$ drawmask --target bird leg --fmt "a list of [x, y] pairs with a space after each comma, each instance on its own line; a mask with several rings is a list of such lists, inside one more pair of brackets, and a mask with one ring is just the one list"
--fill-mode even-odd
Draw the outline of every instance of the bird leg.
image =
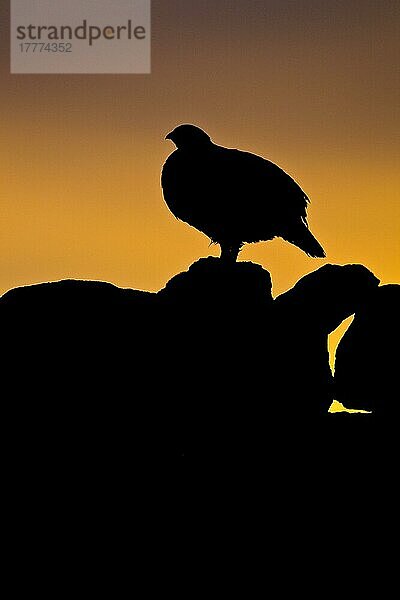
[[241, 246], [241, 244], [221, 243], [221, 258], [224, 262], [235, 263], [237, 259]]

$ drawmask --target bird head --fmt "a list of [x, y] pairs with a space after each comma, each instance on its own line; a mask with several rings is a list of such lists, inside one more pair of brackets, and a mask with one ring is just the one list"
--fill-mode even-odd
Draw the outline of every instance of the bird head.
[[179, 148], [197, 147], [205, 144], [209, 144], [211, 140], [207, 133], [198, 127], [190, 124], [183, 124], [178, 126], [167, 135], [165, 139], [170, 140]]

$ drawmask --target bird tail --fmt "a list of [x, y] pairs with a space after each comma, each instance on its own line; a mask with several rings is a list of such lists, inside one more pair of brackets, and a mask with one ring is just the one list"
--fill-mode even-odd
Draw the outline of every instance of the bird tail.
[[287, 234], [282, 236], [285, 240], [295, 245], [305, 252], [308, 256], [318, 258], [324, 258], [326, 254], [323, 248], [311, 232], [305, 222], [298, 226], [290, 229], [290, 230]]

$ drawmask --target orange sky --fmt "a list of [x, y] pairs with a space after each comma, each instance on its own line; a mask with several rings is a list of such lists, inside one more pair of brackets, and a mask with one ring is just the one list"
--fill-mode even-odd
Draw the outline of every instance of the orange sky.
[[[179, 122], [193, 122], [205, 128], [217, 143], [253, 151], [274, 161], [295, 177], [312, 200], [309, 212], [310, 227], [327, 252], [329, 263], [363, 263], [385, 282], [400, 282], [399, 121], [399, 2], [380, 0], [315, 1], [181, 0], [153, 0], [152, 75], [9, 75], [8, 1], [0, 0], [2, 53], [0, 96], [1, 111], [0, 134], [0, 294], [14, 286], [71, 277], [107, 280], [121, 286], [155, 290], [199, 257], [218, 253], [202, 234], [175, 220], [164, 205], [159, 186], [160, 169], [172, 146], [162, 138]], [[257, 261], [272, 273], [275, 294], [291, 287], [299, 277], [323, 264], [281, 240], [246, 247], [240, 259]]]

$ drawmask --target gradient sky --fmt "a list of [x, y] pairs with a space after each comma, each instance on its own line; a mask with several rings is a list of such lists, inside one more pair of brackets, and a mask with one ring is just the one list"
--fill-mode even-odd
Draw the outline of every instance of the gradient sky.
[[[153, 0], [152, 75], [9, 75], [9, 1], [0, 0], [1, 33], [0, 134], [0, 294], [15, 286], [65, 278], [102, 279], [127, 287], [156, 290], [200, 257], [218, 253], [201, 234], [174, 219], [163, 202], [159, 184], [160, 168], [173, 146], [163, 138], [177, 123], [192, 122], [204, 127], [219, 144], [253, 151], [272, 160], [292, 174], [311, 198], [309, 221], [314, 233], [326, 249], [329, 263], [365, 263], [384, 283], [400, 282], [399, 119], [400, 2], [388, 0], [266, 0]], [[246, 247], [240, 259], [257, 261], [272, 273], [275, 295], [291, 287], [299, 277], [326, 262], [309, 258], [293, 246], [278, 240]]]

